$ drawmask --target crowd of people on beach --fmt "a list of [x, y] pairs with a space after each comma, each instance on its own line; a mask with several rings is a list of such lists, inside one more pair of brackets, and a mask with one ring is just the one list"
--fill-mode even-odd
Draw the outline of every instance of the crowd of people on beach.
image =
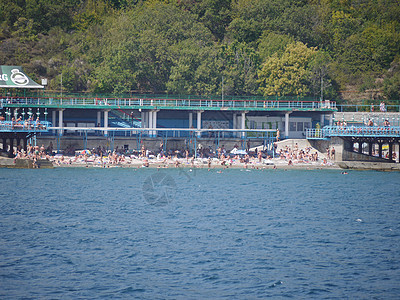
[[236, 145], [231, 151], [227, 150], [223, 144], [214, 151], [209, 147], [203, 147], [200, 145], [195, 153], [187, 148], [165, 151], [162, 147], [156, 152], [151, 151], [143, 144], [139, 151], [129, 151], [126, 149], [117, 147], [113, 150], [108, 150], [103, 146], [99, 146], [90, 150], [83, 150], [75, 151], [71, 146], [68, 152], [70, 154], [55, 154], [53, 151], [53, 146], [51, 142], [47, 149], [44, 145], [38, 146], [33, 146], [29, 143], [25, 152], [19, 145], [16, 152], [15, 159], [22, 158], [31, 159], [35, 162], [39, 159], [45, 159], [50, 161], [56, 166], [86, 166], [101, 167], [105, 168], [118, 166], [145, 167], [156, 166], [159, 168], [182, 167], [201, 168], [205, 167], [210, 168], [218, 167], [227, 168], [231, 167], [258, 168], [268, 165], [275, 166], [311, 165], [311, 164], [323, 166], [332, 165], [332, 162], [335, 158], [335, 152], [334, 148], [328, 149], [325, 156], [321, 158], [317, 151], [313, 151], [311, 147], [300, 148], [296, 142], [293, 148], [285, 146], [277, 150], [277, 145], [275, 144], [274, 152], [263, 150], [258, 150], [257, 146], [250, 151], [238, 150], [240, 146]]
[[[280, 159], [288, 161], [288, 165], [298, 164], [301, 163], [305, 164], [314, 163], [318, 162], [320, 159], [319, 155], [317, 151], [312, 151], [312, 147], [308, 146], [303, 149], [299, 148], [298, 144], [296, 142], [293, 148], [286, 146], [280, 149], [278, 153]], [[332, 149], [328, 148], [326, 150], [326, 156], [322, 158], [322, 165], [332, 165], [332, 161], [334, 161], [335, 157], [335, 150], [333, 146]]]
[[17, 146], [15, 151], [14, 152], [15, 156], [14, 158], [14, 162], [18, 159], [29, 159], [33, 161], [33, 167], [34, 167], [38, 166], [36, 164], [37, 160], [41, 159], [52, 160], [53, 149], [53, 145], [51, 141], [49, 145], [46, 149], [43, 143], [41, 146], [35, 145], [30, 144], [32, 143], [28, 143], [26, 147], [26, 152], [21, 145]]

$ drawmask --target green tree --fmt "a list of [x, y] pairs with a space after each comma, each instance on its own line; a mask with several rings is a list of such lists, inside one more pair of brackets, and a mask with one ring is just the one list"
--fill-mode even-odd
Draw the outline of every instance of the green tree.
[[58, 26], [64, 29], [69, 29], [73, 21], [72, 19], [75, 7], [79, 7], [81, 0], [66, 0], [62, 1], [52, 0], [26, 0], [24, 9], [27, 18], [35, 21], [35, 29], [39, 31], [46, 32], [52, 27]]
[[0, 39], [5, 38], [7, 37], [6, 32], [15, 24], [18, 19], [19, 18], [24, 17], [24, 11], [23, 4], [24, 6], [24, 1], [20, 0], [4, 0], [0, 1], [0, 24], [2, 28], [0, 35]]
[[315, 98], [319, 98], [321, 101], [325, 99], [332, 99], [333, 96], [336, 96], [336, 90], [335, 92], [336, 84], [332, 81], [329, 68], [332, 61], [332, 57], [330, 56], [328, 52], [319, 50], [315, 53], [309, 63], [308, 67], [310, 71], [310, 87], [313, 94]]
[[[176, 91], [194, 91], [193, 87], [188, 86], [190, 78], [201, 60], [200, 54], [205, 52], [211, 43], [211, 34], [204, 26], [194, 20], [190, 13], [179, 10], [176, 6], [158, 3], [154, 4], [149, 3], [140, 7], [136, 7], [124, 14], [112, 19], [104, 25], [108, 28], [99, 48], [93, 79], [95, 90], [116, 92], [116, 87], [120, 90], [128, 91], [133, 90], [159, 92], [163, 92], [169, 89]], [[187, 81], [183, 84], [183, 79]], [[191, 85], [195, 84], [192, 80]]]
[[285, 50], [288, 44], [295, 43], [294, 38], [288, 35], [275, 33], [273, 32], [267, 31], [263, 33], [263, 34], [259, 40], [258, 45], [258, 50], [261, 61], [265, 61], [269, 57], [275, 53], [281, 56]]
[[85, 31], [91, 26], [95, 24], [100, 24], [104, 21], [105, 17], [108, 13], [112, 12], [111, 8], [106, 3], [102, 1], [89, 0], [85, 3], [85, 7], [78, 13], [73, 16], [73, 22], [72, 27], [77, 30], [81, 31]]
[[239, 0], [233, 4], [232, 11], [232, 21], [229, 25], [227, 33], [228, 37], [232, 40], [235, 40], [239, 42], [254, 43], [256, 42], [264, 31], [271, 30], [275, 30], [274, 21], [285, 11], [285, 5], [290, 5], [287, 0], [282, 1], [272, 0]]
[[218, 67], [216, 67], [216, 51], [211, 47], [205, 47], [192, 40], [186, 40], [171, 47], [172, 59], [172, 64], [170, 76], [166, 86], [168, 92], [179, 94], [201, 94], [206, 95], [216, 93], [217, 87], [215, 80], [219, 71]]
[[383, 82], [383, 95], [389, 100], [400, 100], [400, 57], [398, 56], [392, 61], [391, 66], [387, 72], [385, 78]]
[[[235, 42], [228, 45], [224, 45], [221, 49], [221, 54], [220, 54], [222, 66], [222, 71], [224, 90], [224, 94], [237, 95], [249, 95], [257, 93], [258, 86], [257, 79], [258, 56], [254, 49], [243, 42], [239, 43]], [[221, 90], [222, 88], [222, 77], [221, 79]]]
[[231, 4], [232, 0], [182, 0], [178, 2], [178, 6], [184, 10], [189, 11], [197, 16], [197, 20], [202, 23], [211, 31], [215, 38], [215, 39], [220, 41], [224, 39], [226, 29], [229, 25], [231, 21]]
[[297, 42], [286, 47], [285, 51], [280, 58], [276, 53], [267, 59], [258, 73], [259, 83], [260, 85], [259, 90], [264, 96], [275, 95], [281, 96], [286, 95], [292, 95], [305, 96], [309, 91], [309, 83], [310, 73], [308, 66], [313, 56], [317, 52], [316, 48], [309, 48], [301, 42]]

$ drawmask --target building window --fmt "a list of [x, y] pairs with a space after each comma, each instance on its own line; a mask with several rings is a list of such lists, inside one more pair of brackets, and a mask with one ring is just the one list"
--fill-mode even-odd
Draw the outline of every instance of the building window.
[[251, 120], [249, 126], [250, 128], [248, 129], [257, 129], [257, 123], [256, 122]]
[[304, 130], [303, 123], [304, 122], [297, 122], [297, 131], [301, 131], [302, 132]]

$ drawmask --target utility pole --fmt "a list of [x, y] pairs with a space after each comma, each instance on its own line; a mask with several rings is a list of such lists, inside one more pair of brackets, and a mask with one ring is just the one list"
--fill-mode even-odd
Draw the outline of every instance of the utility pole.
[[222, 76], [222, 102], [224, 99], [224, 76]]
[[321, 73], [321, 92], [320, 101], [323, 102], [323, 80], [322, 71]]

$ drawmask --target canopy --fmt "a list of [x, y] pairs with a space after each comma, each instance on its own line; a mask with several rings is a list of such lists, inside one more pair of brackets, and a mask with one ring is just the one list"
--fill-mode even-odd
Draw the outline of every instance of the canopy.
[[40, 85], [32, 80], [25, 74], [21, 66], [0, 66], [0, 88], [44, 88], [44, 86]]

